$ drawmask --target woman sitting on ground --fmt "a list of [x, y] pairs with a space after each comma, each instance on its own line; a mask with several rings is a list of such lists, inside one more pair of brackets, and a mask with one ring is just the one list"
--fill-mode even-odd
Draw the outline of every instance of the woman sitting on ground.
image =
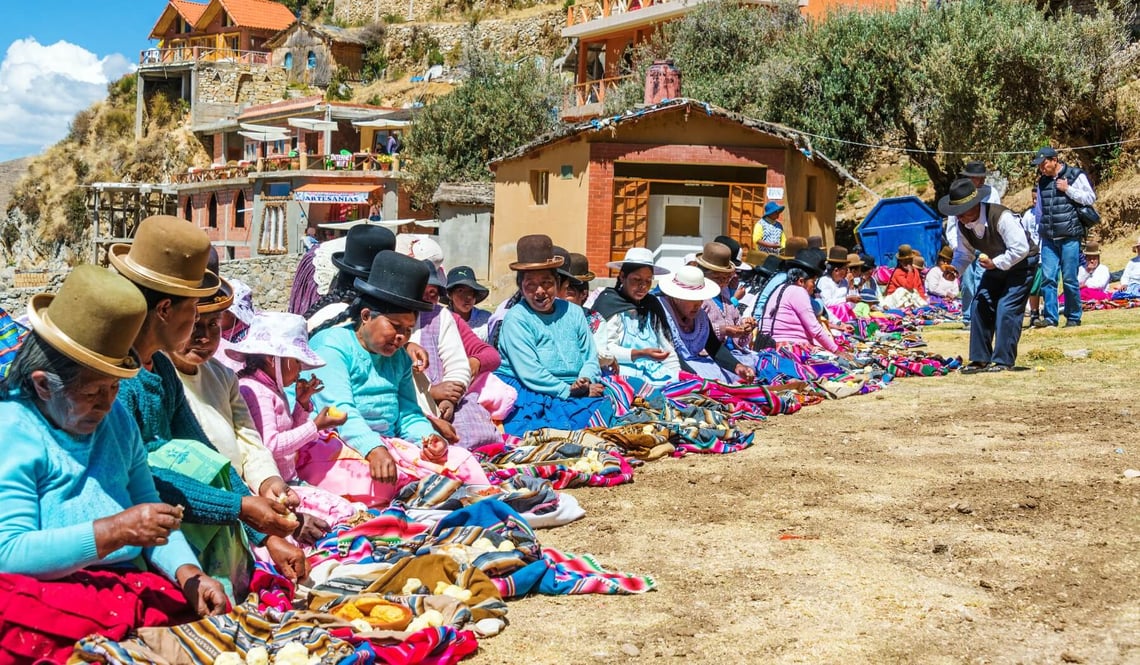
[[481, 340], [486, 341], [488, 336], [488, 323], [492, 312], [475, 307], [489, 296], [489, 290], [476, 281], [473, 268], [466, 266], [459, 266], [448, 270], [446, 284], [447, 301], [450, 309], [458, 318], [462, 319]]
[[1135, 254], [1126, 265], [1121, 274], [1120, 281], [1120, 289], [1117, 295], [1122, 294], [1126, 297], [1140, 297], [1140, 237], [1132, 248]]
[[718, 340], [727, 347], [740, 362], [755, 367], [756, 357], [751, 351], [752, 340], [756, 327], [756, 320], [750, 317], [743, 317], [732, 301], [732, 294], [729, 289], [736, 280], [736, 267], [732, 261], [732, 250], [722, 243], [712, 242], [705, 245], [702, 252], [696, 256], [696, 262], [704, 272], [705, 277], [711, 280], [720, 287], [720, 291], [702, 304]]
[[653, 287], [655, 276], [666, 275], [668, 271], [655, 265], [650, 251], [641, 247], [628, 250], [623, 261], [606, 264], [610, 268], [619, 270], [616, 286], [604, 289], [594, 302], [593, 310], [602, 316], [606, 323], [594, 334], [594, 341], [600, 355], [615, 357], [622, 376], [646, 382], [657, 388], [676, 381], [681, 368], [671, 341], [660, 304], [650, 292]]
[[943, 302], [957, 299], [960, 294], [959, 282], [957, 273], [951, 264], [953, 257], [953, 249], [947, 245], [941, 249], [937, 257], [937, 265], [926, 274], [925, 281], [926, 292], [933, 302], [936, 297]]
[[[224, 588], [203, 572], [180, 530], [183, 508], [160, 501], [136, 424], [116, 398], [119, 381], [139, 371], [129, 349], [146, 315], [146, 302], [132, 283], [102, 268], [82, 264], [67, 276], [57, 295], [37, 295], [28, 308], [32, 327], [6, 379], [0, 382], [0, 425], [5, 433], [5, 451], [0, 460], [0, 608], [0, 662], [66, 662], [76, 641], [96, 632], [118, 641], [139, 627], [181, 623], [228, 611]], [[133, 565], [142, 556], [154, 572], [141, 572]]]
[[426, 414], [431, 413], [451, 423], [459, 439], [457, 444], [468, 450], [485, 444], [502, 441], [502, 436], [493, 423], [490, 413], [481, 405], [478, 392], [470, 390], [475, 374], [482, 371], [483, 362], [496, 368], [502, 363], [498, 353], [471, 333], [466, 345], [459, 327], [461, 325], [470, 330], [462, 320], [439, 304], [445, 285], [429, 260], [424, 264], [429, 270], [429, 280], [422, 298], [433, 308], [419, 314], [416, 328], [410, 340], [423, 347], [428, 356], [428, 364], [422, 374], [428, 386], [419, 392], [421, 406]]
[[820, 293], [820, 299], [833, 321], [849, 321], [853, 318], [852, 309], [854, 304], [860, 302], [859, 293], [852, 287], [850, 271], [853, 265], [862, 266], [862, 261], [855, 255], [849, 254], [845, 247], [837, 245], [829, 249], [826, 260], [827, 270], [816, 283]]
[[505, 314], [498, 337], [498, 347], [502, 356], [502, 365], [496, 374], [519, 392], [515, 410], [503, 423], [506, 433], [517, 436], [542, 427], [570, 429], [607, 425], [613, 414], [613, 405], [604, 397], [597, 351], [582, 309], [556, 297], [560, 282], [556, 272], [564, 260], [555, 256], [550, 238], [544, 235], [531, 235], [520, 238], [517, 243], [518, 260], [509, 266], [515, 272], [522, 300]]
[[915, 253], [910, 245], [904, 244], [899, 246], [896, 256], [896, 266], [891, 272], [885, 288], [885, 295], [881, 302], [884, 309], [899, 309], [923, 307], [928, 304], [921, 270], [914, 265]]
[[1082, 301], [1107, 300], [1110, 296], [1107, 290], [1111, 279], [1111, 273], [1108, 267], [1100, 261], [1100, 247], [1097, 241], [1089, 241], [1085, 247], [1084, 254], [1087, 264], [1078, 268], [1078, 281], [1080, 288]]
[[423, 262], [387, 249], [376, 254], [367, 282], [359, 277], [354, 284], [360, 298], [348, 309], [350, 326], [332, 325], [314, 332], [310, 347], [327, 363], [313, 372], [325, 388], [313, 396], [314, 409], [333, 407], [348, 418], [337, 432], [344, 445], [330, 439], [326, 447], [310, 446], [307, 460], [297, 458], [300, 478], [345, 497], [372, 506], [387, 505], [402, 486], [432, 474], [446, 474], [473, 485], [490, 485], [479, 464], [468, 451], [448, 444], [459, 441], [454, 429], [447, 421], [427, 419], [417, 401], [411, 357], [403, 350], [417, 323], [416, 313], [432, 309], [422, 298], [431, 272]]
[[822, 324], [813, 309], [810, 295], [820, 274], [810, 250], [805, 250], [788, 262], [787, 282], [776, 290], [766, 307], [761, 323], [761, 330], [768, 332], [779, 348], [783, 346], [810, 347], [819, 346], [832, 353], [839, 354], [841, 349], [832, 336]]
[[682, 369], [706, 379], [734, 383], [752, 383], [755, 379], [754, 369], [742, 363], [716, 337], [702, 303], [720, 291], [719, 285], [705, 277], [701, 269], [695, 266], [682, 266], [673, 275], [661, 281], [654, 293], [661, 305], [665, 324], [669, 330], [670, 340]]

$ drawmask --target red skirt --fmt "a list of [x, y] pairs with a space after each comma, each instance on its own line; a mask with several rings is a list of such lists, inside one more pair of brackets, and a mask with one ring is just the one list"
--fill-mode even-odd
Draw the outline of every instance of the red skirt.
[[46, 582], [22, 575], [0, 574], [0, 665], [38, 663], [66, 663], [77, 641], [92, 634], [100, 634], [117, 641], [126, 638], [131, 631], [141, 627], [174, 625], [198, 620], [178, 586], [161, 575], [132, 571], [84, 570], [59, 580]]

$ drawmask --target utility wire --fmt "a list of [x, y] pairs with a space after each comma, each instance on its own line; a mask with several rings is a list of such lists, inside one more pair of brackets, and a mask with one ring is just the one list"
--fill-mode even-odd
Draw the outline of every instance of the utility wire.
[[[913, 154], [957, 155], [966, 156], [986, 155], [990, 156], [1005, 155], [1026, 155], [1035, 154], [1037, 150], [999, 151], [965, 151], [927, 150], [875, 144], [853, 141], [811, 133], [800, 130], [792, 130], [797, 133], [815, 139], [867, 148]], [[1116, 146], [1140, 142], [1140, 137], [1126, 140], [1079, 146], [1074, 146], [1066, 149], [1073, 151]]]

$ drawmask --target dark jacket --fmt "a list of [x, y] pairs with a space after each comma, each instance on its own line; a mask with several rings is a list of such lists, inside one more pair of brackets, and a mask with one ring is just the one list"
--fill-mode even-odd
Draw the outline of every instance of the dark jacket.
[[1056, 188], [1056, 179], [1065, 178], [1071, 185], [1082, 172], [1066, 164], [1059, 173], [1057, 177], [1041, 176], [1038, 181], [1038, 193], [1042, 214], [1040, 221], [1040, 238], [1047, 239], [1064, 240], [1083, 237], [1084, 230], [1077, 214], [1077, 204]]

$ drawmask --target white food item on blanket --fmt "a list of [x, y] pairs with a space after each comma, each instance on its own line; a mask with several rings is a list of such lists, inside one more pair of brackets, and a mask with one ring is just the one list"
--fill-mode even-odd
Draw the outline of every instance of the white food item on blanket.
[[248, 650], [245, 661], [246, 665], [269, 665], [269, 656], [268, 651], [265, 647], [257, 646]]
[[414, 594], [423, 586], [423, 582], [419, 578], [413, 577], [407, 580], [401, 591], [402, 595], [409, 595]]
[[510, 552], [516, 550], [517, 548], [514, 543], [509, 540], [504, 540], [498, 545], [497, 551], [502, 552]]
[[505, 622], [502, 618], [489, 617], [474, 623], [472, 627], [475, 633], [482, 637], [490, 637], [498, 634], [505, 626]]
[[[279, 650], [275, 655], [273, 661], [274, 665], [309, 665], [314, 661], [310, 657], [308, 648], [303, 644], [292, 640]], [[319, 665], [320, 661], [319, 657], [315, 657], [315, 663]]]
[[485, 537], [480, 537], [472, 543], [470, 547], [477, 552], [482, 553], [496, 551], [495, 545], [491, 541], [491, 540]]
[[370, 623], [363, 619], [353, 619], [350, 623], [354, 631], [358, 633], [369, 633], [374, 630]]
[[432, 609], [428, 609], [422, 614], [414, 618], [405, 631], [409, 633], [414, 633], [429, 627], [441, 627], [444, 622], [444, 617], [439, 611]]
[[218, 655], [218, 656], [214, 661], [215, 665], [245, 665], [245, 661], [238, 652], [225, 652]]
[[436, 585], [435, 592], [436, 595], [445, 595], [456, 599], [464, 603], [469, 603], [472, 597], [471, 591], [453, 584], [448, 584], [441, 581]]

